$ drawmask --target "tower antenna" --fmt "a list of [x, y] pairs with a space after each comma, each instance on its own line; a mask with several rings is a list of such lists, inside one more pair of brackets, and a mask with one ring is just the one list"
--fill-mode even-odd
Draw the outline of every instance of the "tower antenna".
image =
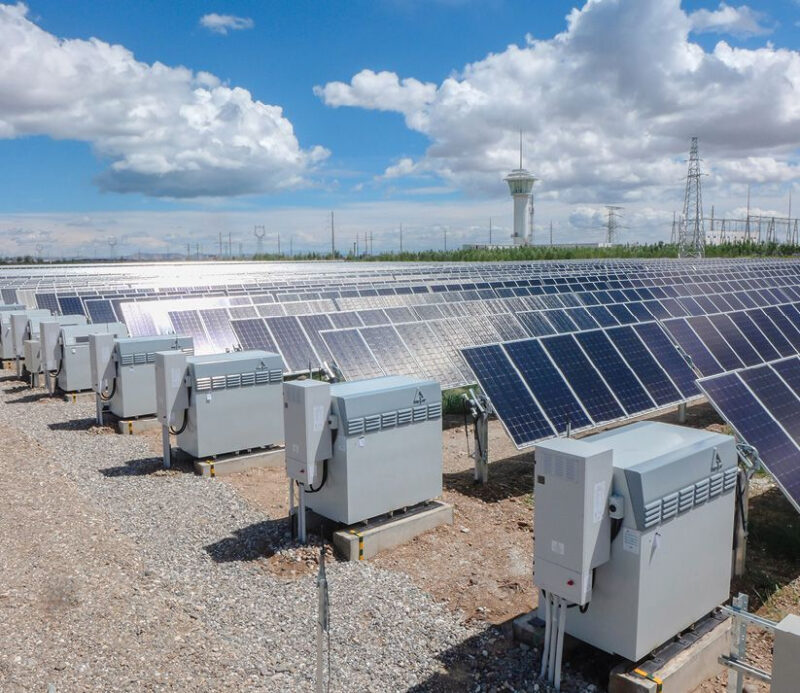
[[266, 234], [266, 229], [264, 225], [254, 225], [254, 234], [257, 240], [257, 253], [259, 256], [263, 255], [263, 240]]
[[680, 231], [678, 257], [695, 258], [703, 258], [705, 253], [705, 235], [702, 206], [701, 177], [700, 162], [697, 137], [692, 137], [686, 182], [683, 216]]

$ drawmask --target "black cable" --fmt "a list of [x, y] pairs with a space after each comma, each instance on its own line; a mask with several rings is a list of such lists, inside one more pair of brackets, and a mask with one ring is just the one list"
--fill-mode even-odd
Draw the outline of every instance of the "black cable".
[[327, 480], [328, 472], [328, 461], [326, 458], [323, 462], [323, 475], [322, 480], [319, 486], [315, 490], [310, 484], [307, 488], [306, 493], [316, 493], [321, 490], [324, 486]]
[[115, 395], [117, 388], [117, 380], [116, 375], [113, 379], [113, 383], [111, 391], [106, 397], [102, 392], [98, 393], [101, 400], [104, 401], [110, 401]]
[[464, 404], [463, 413], [464, 427], [468, 457], [471, 456], [470, 446], [469, 439], [469, 433], [467, 415], [467, 407], [466, 403]]
[[[744, 499], [744, 487], [742, 481], [742, 475], [744, 472], [740, 471], [737, 473], [736, 490], [736, 499], [742, 531], [746, 536], [747, 532], [747, 521], [745, 516]], [[736, 533], [734, 533], [734, 548], [738, 548], [738, 539]]]
[[187, 407], [184, 412], [183, 422], [181, 426], [178, 430], [174, 430], [170, 425], [169, 432], [174, 435], [179, 435], [184, 432], [188, 424], [189, 416], [189, 410]]

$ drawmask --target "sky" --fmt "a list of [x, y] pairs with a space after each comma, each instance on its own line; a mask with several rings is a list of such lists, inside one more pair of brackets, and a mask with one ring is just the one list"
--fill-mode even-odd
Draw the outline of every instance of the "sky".
[[488, 242], [490, 219], [495, 242], [508, 242], [513, 210], [503, 176], [518, 165], [519, 132], [523, 132], [524, 165], [536, 175], [534, 243], [548, 243], [551, 221], [555, 243], [602, 241], [606, 205], [621, 206], [621, 241], [668, 241], [674, 212], [682, 209], [690, 137], [700, 138], [704, 211], [719, 218], [744, 216], [749, 185], [752, 212], [787, 217], [792, 191], [800, 214], [800, 0], [774, 0], [741, 4], [695, 0], [594, 0], [579, 2], [512, 0], [183, 1], [97, 2], [93, 0], [31, 0], [26, 4], [0, 4], [0, 254], [98, 257], [119, 254], [201, 251], [217, 253], [220, 234], [246, 253], [255, 251], [254, 225], [265, 226], [264, 250], [324, 251], [330, 248], [330, 212], [335, 214], [337, 249], [345, 252], [358, 236], [371, 232], [374, 252], [399, 249], [400, 225], [406, 250]]

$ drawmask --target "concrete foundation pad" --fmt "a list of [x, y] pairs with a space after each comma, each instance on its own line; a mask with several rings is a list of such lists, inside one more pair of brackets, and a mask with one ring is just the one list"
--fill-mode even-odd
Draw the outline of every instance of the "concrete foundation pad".
[[[608, 693], [683, 693], [695, 689], [704, 681], [720, 673], [722, 667], [718, 662], [719, 656], [730, 651], [730, 620], [719, 614], [715, 614], [702, 620], [675, 640], [659, 648], [650, 658], [636, 664], [627, 661], [617, 665], [609, 673]], [[513, 632], [516, 640], [541, 649], [544, 633], [544, 623], [536, 617], [536, 611], [531, 611], [513, 620]], [[564, 662], [569, 661], [570, 652], [584, 644], [566, 634], [564, 642]]]
[[178, 456], [186, 460], [191, 459], [196, 473], [205, 477], [214, 477], [232, 474], [256, 468], [279, 467], [284, 467], [284, 447], [278, 447], [233, 455], [221, 456], [215, 459], [201, 460], [190, 458], [183, 451], [178, 451]]
[[339, 530], [333, 533], [333, 544], [342, 557], [350, 561], [365, 560], [384, 550], [400, 545], [429, 530], [442, 525], [453, 523], [453, 505], [440, 501], [434, 501], [413, 511], [381, 520], [367, 526], [361, 524]]
[[95, 392], [91, 390], [86, 391], [68, 392], [58, 391], [57, 396], [61, 397], [64, 401], [75, 403], [79, 401], [83, 402], [89, 399], [93, 400], [96, 396]]
[[136, 435], [148, 431], [161, 429], [161, 422], [155, 417], [146, 417], [148, 418], [132, 419], [125, 420], [123, 419], [116, 419], [116, 426], [118, 433], [126, 435]]

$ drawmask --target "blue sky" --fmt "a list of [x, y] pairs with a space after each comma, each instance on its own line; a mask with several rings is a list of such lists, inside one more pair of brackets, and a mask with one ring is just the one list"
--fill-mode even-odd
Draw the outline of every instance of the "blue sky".
[[[596, 232], [604, 203], [626, 206], [631, 240], [655, 240], [680, 204], [688, 138], [698, 130], [709, 173], [707, 198], [732, 216], [741, 207], [742, 189], [750, 183], [757, 208], [779, 214], [796, 180], [800, 118], [788, 102], [800, 100], [800, 2], [790, 0], [745, 4], [667, 0], [603, 0], [588, 3], [497, 0], [377, 0], [373, 2], [108, 2], [31, 0], [25, 9], [12, 7], [5, 26], [31, 54], [0, 87], [0, 253], [37, 243], [85, 248], [111, 232], [154, 251], [195, 239], [211, 245], [217, 230], [247, 235], [261, 218], [278, 232], [297, 235], [297, 248], [312, 248], [324, 234], [326, 210], [336, 209], [355, 232], [369, 229], [382, 238], [404, 220], [419, 247], [434, 246], [444, 225], [460, 240], [478, 240], [489, 215], [500, 230], [510, 226], [510, 206], [501, 174], [513, 165], [517, 129], [526, 130], [526, 165], [542, 177], [537, 208], [539, 223], [554, 219], [565, 240]], [[178, 114], [185, 104], [197, 118], [215, 121], [183, 131], [181, 119], [161, 114], [126, 123], [127, 114], [143, 101], [159, 112], [161, 100]], [[243, 27], [222, 32], [200, 18], [211, 13], [238, 18]], [[199, 86], [223, 102], [209, 114], [192, 94]], [[147, 71], [127, 95], [120, 69]], [[243, 137], [260, 152], [242, 162], [235, 160]], [[648, 31], [668, 36], [660, 53], [649, 48]], [[62, 81], [52, 62], [86, 74]], [[218, 86], [246, 89], [251, 97], [223, 95]], [[129, 54], [109, 57], [107, 44], [123, 47]], [[47, 63], [35, 64], [43, 45], [52, 52]], [[37, 100], [55, 84], [46, 109]], [[150, 74], [155, 64], [166, 65], [168, 75]], [[196, 77], [205, 71], [217, 78], [212, 84]], [[283, 109], [264, 116], [260, 104]], [[0, 40], [0, 65], [10, 44]], [[183, 66], [195, 75], [186, 78], [173, 69]], [[56, 39], [79, 39], [68, 49]], [[208, 137], [222, 142], [206, 150]], [[95, 37], [102, 48], [84, 43]]]

